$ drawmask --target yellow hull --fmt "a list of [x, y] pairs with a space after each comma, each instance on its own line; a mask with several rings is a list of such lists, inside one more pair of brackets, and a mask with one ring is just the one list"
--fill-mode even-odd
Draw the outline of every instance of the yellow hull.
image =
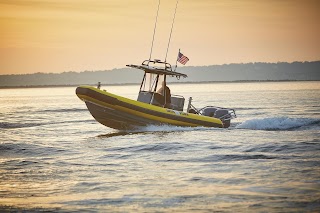
[[173, 110], [152, 105], [123, 97], [89, 86], [81, 86], [76, 89], [76, 93], [79, 98], [85, 102], [91, 114], [97, 121], [106, 126], [117, 129], [130, 129], [138, 127], [136, 126], [157, 125], [166, 124], [178, 126], [188, 126], [192, 127], [199, 126], [224, 128], [223, 123], [220, 119], [216, 118]]

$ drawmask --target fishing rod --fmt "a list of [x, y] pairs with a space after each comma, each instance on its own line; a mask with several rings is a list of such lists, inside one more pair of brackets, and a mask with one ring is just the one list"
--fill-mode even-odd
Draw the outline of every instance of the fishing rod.
[[155, 22], [153, 35], [151, 49], [149, 59], [148, 66], [151, 59], [153, 47], [155, 35], [157, 24], [158, 17], [160, 5], [160, 0], [158, 2], [158, 6], [156, 18]]
[[176, 5], [174, 15], [172, 24], [169, 38], [167, 49], [165, 59], [164, 63], [165, 62], [166, 62], [168, 52], [170, 44], [171, 38], [172, 33], [175, 19], [177, 7], [178, 5], [178, 0], [176, 1]]
[[[159, 0], [158, 3], [157, 12], [154, 28], [152, 41], [150, 53], [148, 65], [149, 65], [150, 59], [151, 61], [152, 54], [154, 43], [155, 36], [157, 25], [158, 18], [159, 14], [160, 5], [161, 1]], [[177, 9], [179, 0], [177, 0], [176, 3], [173, 19], [170, 32], [167, 48], [164, 62], [166, 62], [169, 49], [172, 35], [172, 33], [174, 25], [176, 14]]]

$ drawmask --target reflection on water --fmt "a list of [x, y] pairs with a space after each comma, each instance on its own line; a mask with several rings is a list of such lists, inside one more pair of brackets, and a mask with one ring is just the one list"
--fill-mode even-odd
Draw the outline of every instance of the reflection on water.
[[[219, 129], [199, 127], [151, 126], [128, 132], [114, 130], [103, 126], [93, 119], [83, 103], [74, 94], [75, 88], [24, 89], [0, 90], [0, 137], [0, 210], [61, 211], [94, 211], [136, 211], [187, 212], [191, 211], [264, 212], [295, 212], [312, 211], [317, 212], [320, 208], [320, 167], [320, 150], [319, 137], [320, 107], [319, 103], [320, 89], [318, 82], [274, 82], [269, 83], [174, 84], [170, 86], [172, 93], [184, 95], [186, 99], [192, 95], [195, 106], [219, 105], [236, 109], [238, 117], [230, 129]], [[115, 86], [105, 87], [108, 91], [135, 99], [138, 86]]]
[[124, 131], [120, 131], [118, 132], [114, 132], [106, 134], [98, 135], [97, 137], [102, 139], [105, 138], [120, 136], [132, 135], [139, 134], [147, 134], [147, 132], [136, 132]]

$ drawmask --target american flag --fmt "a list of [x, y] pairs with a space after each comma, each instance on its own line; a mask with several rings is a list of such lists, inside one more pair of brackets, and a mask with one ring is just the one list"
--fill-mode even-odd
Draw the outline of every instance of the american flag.
[[182, 64], [184, 65], [189, 61], [188, 57], [184, 56], [183, 54], [179, 52], [178, 55], [177, 61]]

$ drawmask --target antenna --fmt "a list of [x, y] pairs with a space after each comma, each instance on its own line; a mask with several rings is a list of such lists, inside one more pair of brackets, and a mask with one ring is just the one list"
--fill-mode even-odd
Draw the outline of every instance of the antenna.
[[176, 13], [177, 8], [178, 4], [178, 0], [177, 0], [175, 10], [172, 24], [169, 38], [167, 49], [165, 59], [164, 63], [165, 62], [166, 62], [168, 52], [170, 44], [172, 32], [174, 24]]
[[160, 0], [158, 2], [158, 6], [156, 18], [155, 23], [154, 29], [152, 42], [150, 54], [149, 59], [148, 66], [151, 59], [153, 47], [155, 35], [157, 24], [158, 17], [160, 5]]

